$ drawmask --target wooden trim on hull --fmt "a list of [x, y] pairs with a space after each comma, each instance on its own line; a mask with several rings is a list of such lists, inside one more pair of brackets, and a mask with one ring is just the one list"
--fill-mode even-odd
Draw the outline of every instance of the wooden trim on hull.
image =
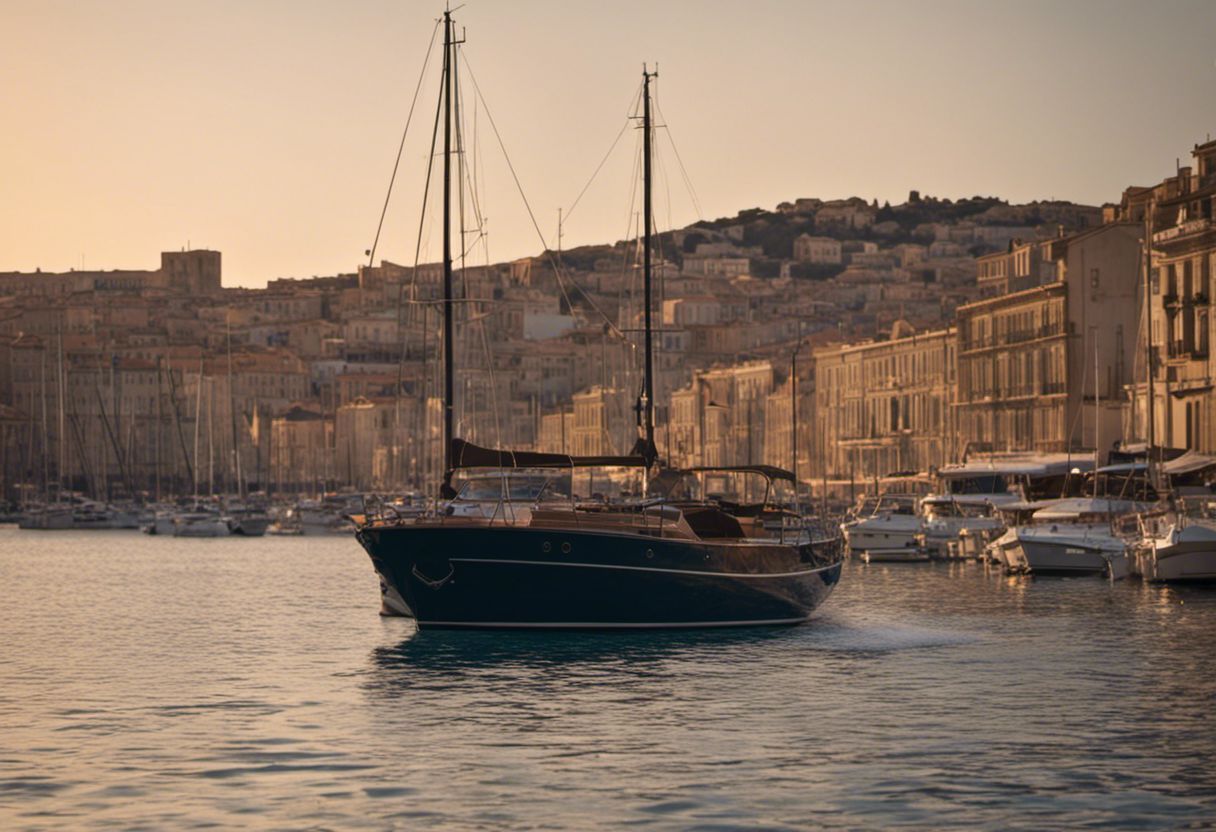
[[624, 565], [550, 561], [541, 561], [494, 558], [467, 558], [453, 557], [448, 559], [454, 563], [487, 564], [504, 564], [530, 566], [554, 566], [570, 568], [606, 569], [639, 572], [666, 573], [687, 576], [740, 579], [769, 579], [805, 576], [833, 568], [835, 563], [807, 570], [773, 573], [756, 573], [701, 571], [686, 569], [671, 569]]

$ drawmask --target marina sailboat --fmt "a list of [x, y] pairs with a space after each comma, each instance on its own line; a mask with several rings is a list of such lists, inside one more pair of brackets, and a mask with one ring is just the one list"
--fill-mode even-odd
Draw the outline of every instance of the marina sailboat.
[[[760, 465], [730, 470], [731, 475], [760, 477], [767, 483], [761, 503], [743, 505], [716, 500], [675, 499], [676, 489], [657, 494], [663, 483], [705, 476], [706, 471], [661, 472], [654, 437], [651, 263], [651, 84], [656, 74], [642, 69], [643, 132], [645, 341], [643, 387], [637, 406], [641, 431], [636, 445], [627, 456], [593, 457], [489, 449], [470, 444], [453, 435], [453, 335], [451, 183], [455, 48], [451, 13], [444, 13], [443, 106], [444, 131], [443, 320], [445, 499], [456, 496], [452, 480], [458, 471], [481, 468], [499, 472], [503, 503], [512, 503], [509, 511], [438, 513], [421, 517], [401, 517], [390, 511], [359, 516], [356, 534], [381, 579], [386, 606], [414, 615], [420, 628], [654, 628], [794, 624], [805, 621], [838, 583], [842, 565], [839, 538], [816, 540], [788, 509], [769, 500], [773, 482], [794, 479], [788, 472]], [[581, 469], [598, 467], [630, 471], [643, 483], [640, 498], [628, 501], [580, 500], [561, 487]], [[525, 496], [526, 510], [512, 496], [512, 481], [520, 472], [553, 471], [542, 491]]]

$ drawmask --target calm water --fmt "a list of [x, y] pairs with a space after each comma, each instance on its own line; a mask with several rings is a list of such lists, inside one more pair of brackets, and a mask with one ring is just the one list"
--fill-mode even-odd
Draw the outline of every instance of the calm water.
[[366, 558], [352, 539], [171, 540], [124, 532], [42, 533], [0, 529], [0, 829], [364, 828], [588, 828], [627, 825], [663, 829], [937, 828], [1211, 827], [1216, 821], [1216, 591], [1162, 589], [1133, 582], [1004, 579], [973, 565], [851, 566], [814, 623], [799, 628], [690, 634], [418, 634], [408, 620], [378, 618], [378, 588]]

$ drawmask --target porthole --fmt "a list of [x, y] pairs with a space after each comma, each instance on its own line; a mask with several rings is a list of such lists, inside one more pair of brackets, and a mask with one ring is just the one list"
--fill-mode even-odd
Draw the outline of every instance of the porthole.
[[654, 553], [652, 549], [647, 549], [645, 553], [647, 558], [652, 558], [654, 557]]
[[548, 540], [542, 543], [542, 551], [545, 553], [549, 553], [551, 550], [551, 544]]
[[561, 545], [561, 552], [564, 554], [569, 554], [571, 551], [571, 544], [568, 542], [563, 542]]

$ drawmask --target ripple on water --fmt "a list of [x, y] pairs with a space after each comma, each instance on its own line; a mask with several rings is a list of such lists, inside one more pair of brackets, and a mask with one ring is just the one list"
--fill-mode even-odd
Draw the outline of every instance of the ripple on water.
[[[1216, 725], [1210, 716], [1216, 693], [1216, 592], [1096, 581], [1009, 581], [970, 567], [847, 568], [836, 593], [809, 625], [793, 628], [675, 633], [418, 633], [411, 622], [378, 618], [376, 581], [357, 546], [345, 539], [178, 541], [123, 534], [26, 536], [0, 529], [0, 631], [7, 635], [0, 668], [0, 828], [579, 828], [634, 826], [652, 829], [958, 828], [1199, 827], [1216, 817]], [[87, 607], [62, 589], [64, 574], [90, 589]]]

